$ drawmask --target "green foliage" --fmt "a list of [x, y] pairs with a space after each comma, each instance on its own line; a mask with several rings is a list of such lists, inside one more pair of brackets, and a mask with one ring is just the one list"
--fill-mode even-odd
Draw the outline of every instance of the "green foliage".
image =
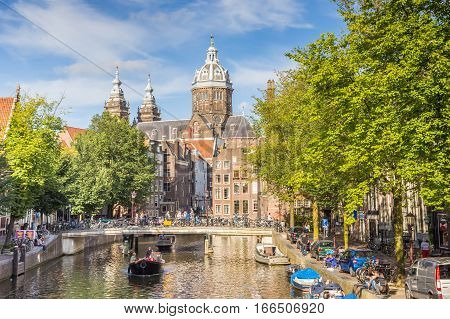
[[117, 117], [105, 112], [100, 116], [94, 116], [88, 131], [77, 138], [75, 144], [75, 152], [70, 169], [70, 178], [72, 182], [69, 186], [72, 209], [74, 213], [86, 212], [90, 213], [98, 211], [107, 206], [111, 207], [118, 204], [129, 207], [131, 199], [131, 191], [137, 191], [136, 202], [140, 202], [150, 192], [150, 188], [154, 175], [154, 165], [148, 154], [148, 150], [143, 133]]
[[[337, 0], [339, 10], [347, 25], [347, 32], [339, 37], [332, 34], [325, 34], [303, 49], [296, 49], [287, 56], [298, 63], [298, 67], [281, 76], [276, 98], [256, 100], [257, 126], [263, 138], [252, 160], [258, 166], [261, 177], [267, 180], [278, 191], [289, 190], [291, 194], [300, 194], [316, 200], [319, 205], [337, 209], [343, 213], [345, 225], [353, 223], [352, 211], [361, 206], [365, 195], [373, 188], [393, 194], [396, 230], [396, 239], [401, 243], [403, 221], [401, 212], [402, 198], [408, 189], [419, 192], [426, 204], [435, 208], [449, 210], [450, 204], [449, 99], [450, 86], [449, 37], [449, 7], [442, 1], [418, 0]], [[402, 251], [399, 243], [398, 252]]]
[[58, 106], [58, 102], [47, 102], [44, 98], [38, 97], [33, 98], [23, 97], [21, 103], [16, 103], [8, 132], [0, 155], [3, 159], [0, 164], [3, 177], [1, 183], [3, 188], [0, 192], [3, 197], [2, 203], [3, 211], [9, 212], [15, 218], [23, 217], [27, 209], [33, 208], [38, 202], [48, 186], [55, 177], [57, 171], [60, 149], [57, 135], [61, 128], [62, 120], [54, 114]]

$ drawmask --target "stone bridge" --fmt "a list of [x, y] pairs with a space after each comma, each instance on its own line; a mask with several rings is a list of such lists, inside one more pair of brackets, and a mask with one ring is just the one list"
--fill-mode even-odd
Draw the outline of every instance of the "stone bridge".
[[268, 228], [244, 228], [222, 227], [134, 227], [128, 228], [111, 228], [95, 230], [71, 231], [62, 233], [62, 241], [63, 253], [67, 255], [75, 254], [87, 248], [122, 240], [126, 236], [131, 239], [131, 245], [136, 245], [139, 237], [146, 235], [158, 235], [162, 234], [181, 235], [205, 235], [205, 253], [210, 251], [212, 235], [225, 236], [272, 236], [272, 229]]

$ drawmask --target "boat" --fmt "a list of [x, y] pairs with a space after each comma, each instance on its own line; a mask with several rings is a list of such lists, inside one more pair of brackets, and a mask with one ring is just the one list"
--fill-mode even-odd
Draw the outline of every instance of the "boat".
[[310, 287], [310, 295], [312, 299], [342, 299], [345, 295], [340, 285], [336, 283], [329, 283], [325, 284], [322, 282], [318, 282]]
[[293, 274], [291, 275], [290, 282], [292, 287], [299, 290], [304, 291], [309, 291], [310, 287], [318, 282], [321, 282], [321, 276], [315, 271], [311, 268], [307, 268], [305, 269], [299, 270]]
[[149, 257], [143, 258], [130, 263], [128, 269], [128, 273], [133, 275], [142, 276], [146, 276], [158, 274], [161, 272], [162, 266], [166, 261], [161, 257], [161, 253], [157, 252], [153, 252]]
[[176, 240], [176, 236], [174, 235], [159, 235], [156, 245], [160, 251], [169, 249], [175, 244]]
[[291, 275], [299, 270], [306, 268], [303, 265], [299, 264], [292, 264], [287, 266], [286, 267], [286, 273], [289, 279], [290, 279]]
[[289, 258], [282, 253], [275, 245], [262, 243], [256, 244], [255, 259], [256, 261], [264, 264], [273, 265], [290, 265]]

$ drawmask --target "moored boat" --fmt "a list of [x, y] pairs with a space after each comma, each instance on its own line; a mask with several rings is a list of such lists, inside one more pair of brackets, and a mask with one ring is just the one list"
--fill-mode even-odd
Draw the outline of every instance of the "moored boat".
[[270, 244], [258, 243], [255, 250], [255, 260], [258, 262], [270, 265], [286, 265], [290, 264], [289, 258], [282, 253], [275, 245]]
[[159, 250], [165, 250], [169, 249], [175, 244], [176, 240], [176, 236], [174, 235], [159, 235], [156, 245], [156, 248], [157, 246]]
[[319, 282], [310, 287], [310, 294], [311, 298], [316, 299], [342, 299], [345, 295], [340, 285], [336, 283], [330, 283], [324, 284], [323, 282]]
[[144, 276], [153, 275], [157, 274], [161, 272], [162, 266], [165, 262], [162, 258], [160, 253], [152, 253], [152, 255], [148, 257], [140, 259], [130, 263], [128, 269], [128, 273], [133, 275]]
[[292, 287], [299, 290], [304, 291], [309, 291], [310, 287], [316, 283], [321, 281], [321, 276], [315, 271], [311, 268], [305, 268], [307, 269], [303, 269], [299, 270], [293, 274], [291, 276], [290, 282]]
[[299, 264], [292, 264], [287, 266], [286, 267], [286, 273], [289, 279], [290, 279], [291, 275], [299, 270], [306, 268], [303, 265]]

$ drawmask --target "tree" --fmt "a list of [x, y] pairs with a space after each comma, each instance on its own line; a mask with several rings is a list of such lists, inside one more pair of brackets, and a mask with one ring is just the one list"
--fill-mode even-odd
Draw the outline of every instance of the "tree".
[[107, 207], [108, 211], [108, 216], [112, 216], [113, 209], [118, 205], [129, 207], [131, 200], [131, 194], [134, 190], [137, 195], [136, 200], [137, 204], [149, 194], [154, 175], [154, 166], [149, 154], [143, 133], [132, 127], [125, 121], [105, 111], [102, 115], [93, 117], [88, 131], [77, 138], [74, 145], [75, 152], [70, 170], [70, 174], [73, 181], [69, 188], [70, 192], [69, 196], [73, 213], [93, 213]]
[[55, 178], [60, 150], [59, 142], [57, 134], [60, 130], [62, 125], [61, 119], [54, 114], [58, 106], [58, 102], [47, 102], [44, 98], [38, 97], [33, 98], [23, 97], [20, 102], [16, 103], [7, 135], [2, 148], [2, 154], [3, 160], [1, 165], [3, 173], [3, 211], [11, 214], [4, 246], [8, 245], [14, 226], [15, 220], [24, 217], [27, 211], [35, 206], [50, 181]]

